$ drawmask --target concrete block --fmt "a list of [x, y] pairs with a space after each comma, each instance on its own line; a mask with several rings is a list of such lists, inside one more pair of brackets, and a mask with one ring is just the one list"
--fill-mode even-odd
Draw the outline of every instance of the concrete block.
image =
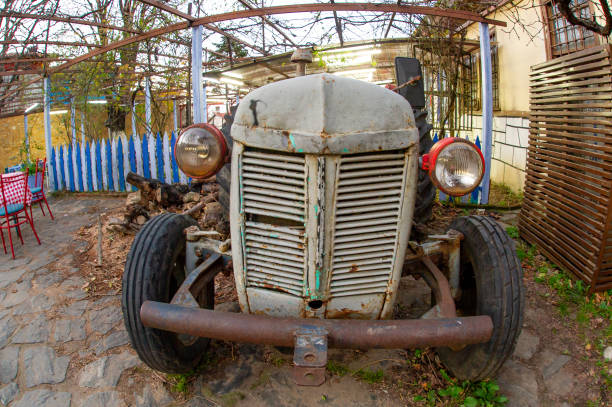
[[493, 145], [493, 149], [492, 156], [494, 158], [500, 159], [501, 158], [501, 154], [500, 152], [502, 143], [496, 143]]
[[506, 144], [506, 133], [504, 132], [493, 131], [493, 138], [494, 142], [498, 142]]
[[518, 137], [518, 143], [517, 145], [521, 147], [526, 148], [528, 147], [528, 143], [529, 135], [530, 132], [528, 128], [519, 128], [517, 133]]
[[506, 117], [502, 116], [503, 117], [493, 117], [493, 129], [496, 131], [500, 131], [505, 132], [506, 124]]
[[522, 121], [522, 126], [520, 127], [527, 128], [528, 128], [530, 124], [530, 120], [527, 118], [523, 118]]
[[482, 116], [480, 115], [474, 115], [472, 118], [472, 128], [475, 129], [482, 129]]
[[520, 117], [507, 117], [507, 121], [506, 122], [508, 126], [519, 127], [523, 127], [522, 124], [522, 120], [524, 120]]
[[500, 160], [506, 163], [512, 164], [513, 162], [513, 157], [514, 149], [513, 147], [508, 145], [503, 144], [499, 147], [501, 148], [500, 153], [500, 157], [499, 155]]
[[519, 136], [518, 134], [519, 128], [515, 127], [507, 126], [506, 129], [506, 136], [505, 143], [514, 146], [520, 146], [519, 140]]
[[513, 165], [518, 168], [525, 170], [526, 164], [526, 160], [527, 152], [526, 148], [518, 147], [514, 147], [513, 158]]

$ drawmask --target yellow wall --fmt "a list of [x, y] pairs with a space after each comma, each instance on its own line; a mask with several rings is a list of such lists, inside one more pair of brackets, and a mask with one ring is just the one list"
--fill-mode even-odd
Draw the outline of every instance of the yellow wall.
[[[539, 7], [534, 7], [531, 0], [526, 0], [510, 12], [507, 6], [488, 15], [487, 17], [507, 23], [507, 27], [494, 27], [498, 45], [499, 77], [499, 92], [501, 112], [494, 115], [504, 115], [504, 112], [527, 112], [529, 108], [529, 75], [531, 66], [546, 61], [546, 49], [544, 33]], [[479, 40], [478, 24], [472, 24], [468, 29], [467, 38]], [[517, 18], [521, 23], [516, 23]]]
[[[21, 163], [20, 152], [24, 144], [24, 116], [18, 116], [0, 119], [0, 174], [7, 167]], [[42, 158], [46, 156], [45, 149], [43, 113], [33, 113], [28, 115], [28, 126], [30, 137], [31, 159]], [[86, 115], [85, 132], [87, 136], [94, 135], [94, 137], [86, 137], [86, 140], [104, 138], [108, 136], [108, 131], [104, 124], [107, 116], [103, 107], [98, 106], [90, 108]], [[52, 133], [52, 141], [53, 147], [70, 142], [70, 114], [51, 115]], [[169, 134], [173, 129], [172, 102], [162, 102], [162, 108], [167, 117], [164, 131]], [[137, 123], [137, 130], [140, 135], [145, 133], [144, 114], [144, 105], [137, 105], [137, 117], [142, 118]], [[77, 131], [77, 139], [81, 140], [81, 115], [77, 110], [75, 124]], [[126, 117], [126, 132], [129, 136], [132, 132], [131, 117], [131, 112]], [[61, 109], [70, 109], [68, 105]]]
[[[0, 133], [1, 137], [0, 146], [0, 172], [3, 172], [5, 167], [11, 166], [20, 163], [19, 150], [22, 149], [24, 141], [24, 120], [23, 116], [17, 116], [0, 120]], [[43, 116], [42, 112], [28, 115], [28, 127], [30, 136], [31, 158], [33, 161], [37, 158], [45, 159], [45, 146]], [[59, 114], [51, 116], [52, 132], [52, 141], [54, 145], [65, 143], [66, 136], [62, 119]]]

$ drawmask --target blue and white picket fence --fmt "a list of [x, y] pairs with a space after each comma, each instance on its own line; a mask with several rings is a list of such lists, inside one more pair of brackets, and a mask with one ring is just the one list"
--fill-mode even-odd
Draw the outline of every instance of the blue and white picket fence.
[[56, 146], [52, 148], [51, 161], [49, 165], [49, 178], [51, 189], [56, 190], [79, 191], [85, 192], [96, 191], [135, 191], [134, 187], [129, 185], [125, 180], [128, 172], [134, 172], [147, 178], [151, 177], [167, 183], [187, 183], [188, 179], [185, 174], [180, 171], [174, 157], [174, 144], [176, 137], [173, 131], [170, 136], [158, 134], [146, 134], [142, 136], [130, 137], [121, 136], [110, 139]]

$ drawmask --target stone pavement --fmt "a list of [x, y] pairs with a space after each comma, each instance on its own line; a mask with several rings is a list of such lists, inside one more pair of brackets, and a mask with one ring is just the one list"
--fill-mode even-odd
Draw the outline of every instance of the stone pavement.
[[[73, 233], [80, 227], [94, 222], [98, 213], [124, 204], [121, 198], [86, 198], [65, 197], [51, 201], [56, 220], [52, 221], [35, 209], [35, 222], [43, 245], [38, 247], [30, 230], [24, 230], [25, 245], [16, 244], [16, 261], [0, 252], [0, 406], [21, 407], [44, 406], [48, 407], [81, 406], [95, 407], [184, 405], [188, 406], [243, 405], [255, 406], [278, 405], [294, 406], [319, 404], [338, 405], [382, 405], [397, 406], [398, 402], [382, 391], [375, 395], [366, 384], [350, 376], [330, 379], [320, 388], [302, 388], [295, 386], [290, 379], [290, 354], [272, 364], [261, 355], [269, 353], [269, 348], [249, 345], [239, 345], [231, 348], [232, 359], [214, 368], [215, 374], [196, 377], [194, 385], [195, 391], [188, 399], [170, 394], [161, 383], [165, 376], [156, 374], [143, 365], [129, 346], [127, 334], [123, 326], [119, 294], [92, 300], [83, 289], [86, 282], [78, 273], [73, 253], [83, 248], [84, 242], [73, 241]], [[498, 378], [503, 393], [510, 397], [509, 406], [527, 406], [573, 404], [572, 394], [581, 390], [577, 374], [579, 362], [556, 347], [544, 342], [537, 333], [541, 321], [537, 309], [528, 309], [523, 330], [514, 357], [506, 363]], [[374, 360], [376, 368], [390, 369], [401, 356], [398, 351], [374, 350], [357, 354], [353, 351], [331, 350], [330, 358], [345, 361], [352, 366], [362, 366]], [[427, 300], [429, 293], [417, 284], [407, 283], [404, 297], [417, 307]]]

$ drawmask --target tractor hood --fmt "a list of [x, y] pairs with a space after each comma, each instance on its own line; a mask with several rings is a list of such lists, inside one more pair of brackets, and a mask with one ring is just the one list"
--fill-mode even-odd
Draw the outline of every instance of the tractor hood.
[[347, 154], [402, 149], [418, 143], [418, 134], [411, 106], [401, 95], [379, 86], [361, 81], [328, 74], [318, 74], [289, 79], [273, 83], [254, 90], [240, 102], [231, 131], [232, 138], [248, 146], [283, 151], [316, 154]]

